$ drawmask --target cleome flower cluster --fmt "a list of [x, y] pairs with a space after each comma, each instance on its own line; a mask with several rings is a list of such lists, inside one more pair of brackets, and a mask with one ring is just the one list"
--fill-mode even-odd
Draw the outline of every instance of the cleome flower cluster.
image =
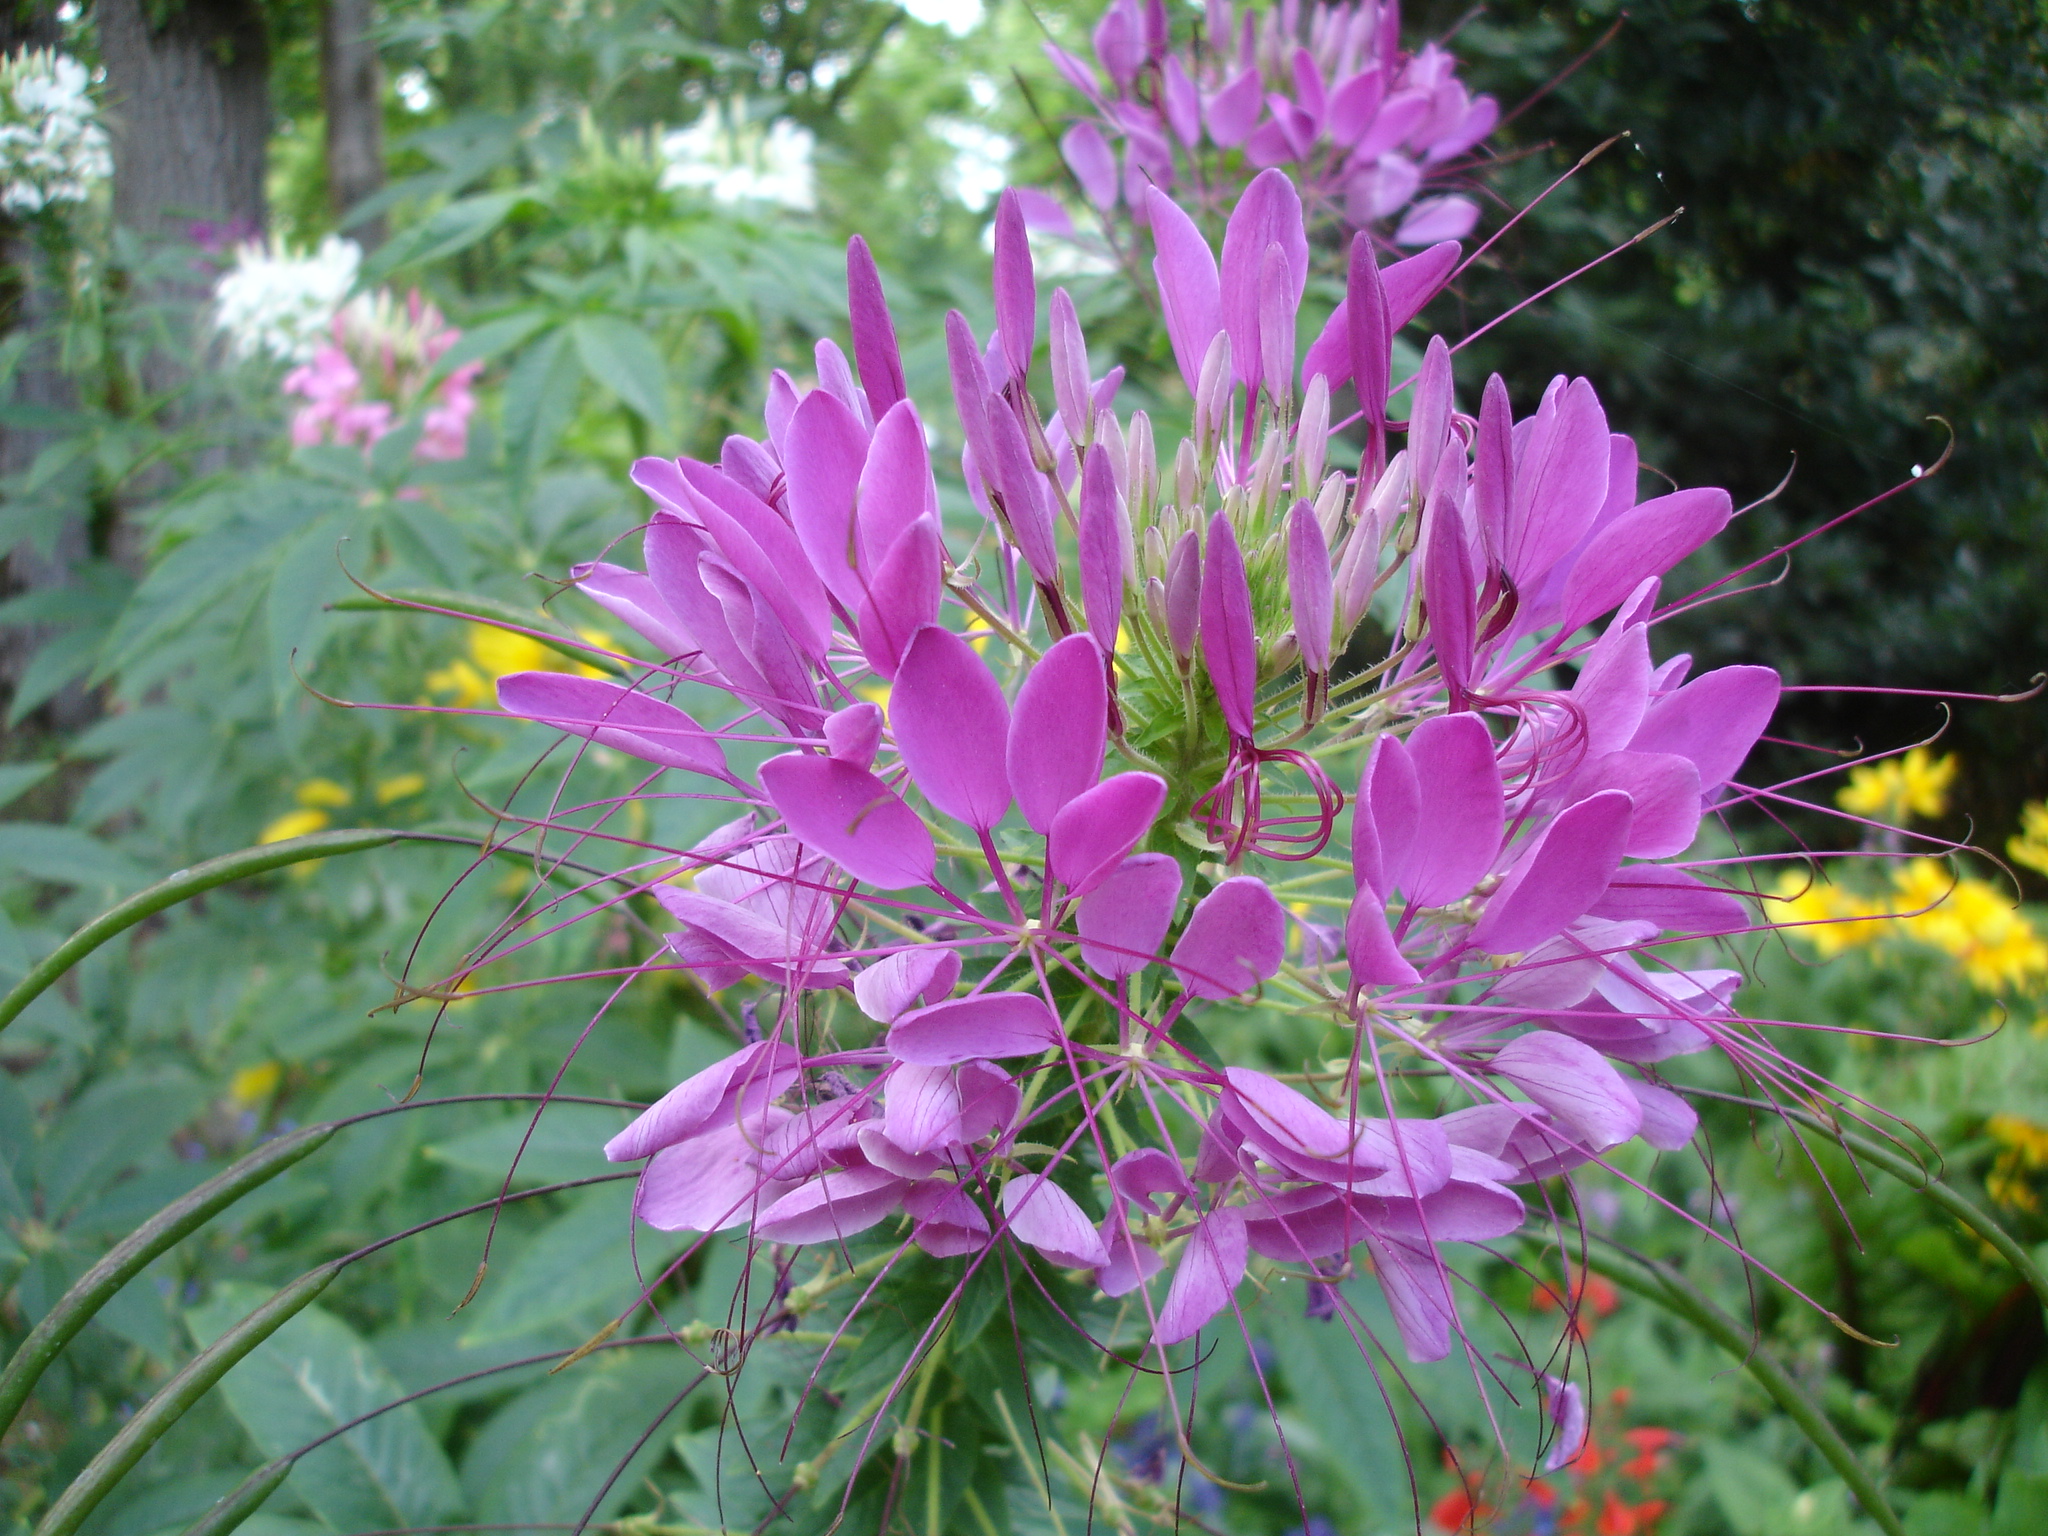
[[107, 135], [90, 92], [91, 78], [85, 64], [59, 51], [23, 48], [0, 63], [0, 208], [14, 216], [33, 216], [60, 206], [88, 202], [96, 185], [112, 175], [112, 158]]
[[1290, 171], [1313, 213], [1358, 228], [1380, 225], [1407, 210], [1391, 236], [1396, 244], [1418, 246], [1465, 236], [1479, 217], [1476, 203], [1452, 191], [1416, 198], [1433, 183], [1441, 184], [1498, 123], [1498, 105], [1490, 96], [1473, 96], [1457, 78], [1455, 57], [1433, 42], [1410, 54], [1401, 50], [1399, 0], [1306, 5], [1289, 0], [1261, 9], [1208, 0], [1202, 23], [1175, 47], [1165, 0], [1113, 0], [1091, 34], [1096, 65], [1050, 43], [1048, 55], [1093, 111], [1073, 124], [1060, 139], [1063, 159], [1090, 203], [1106, 218], [1121, 210], [1142, 226], [1149, 216], [1148, 189], [1166, 190], [1200, 215], [1227, 213], [1250, 178], [1267, 168]]
[[421, 460], [457, 460], [467, 452], [469, 422], [477, 407], [472, 385], [482, 369], [482, 362], [463, 363], [434, 384], [435, 366], [462, 335], [414, 290], [402, 309], [388, 289], [352, 299], [332, 317], [326, 342], [284, 379], [283, 391], [307, 402], [294, 413], [290, 436], [297, 447], [329, 442], [368, 449], [423, 404], [422, 433], [413, 453]]
[[[885, 1223], [925, 1253], [975, 1263], [1020, 1244], [1136, 1308], [1157, 1347], [1186, 1339], [1230, 1309], [1253, 1255], [1320, 1283], [1371, 1270], [1413, 1359], [1443, 1357], [1457, 1334], [1459, 1246], [1506, 1238], [1530, 1219], [1529, 1186], [1634, 1143], [1685, 1148], [1696, 1116], [1657, 1076], [1667, 1058], [1719, 1048], [1761, 1084], [1813, 1091], [1732, 1006], [1738, 972], [1672, 961], [1672, 944], [1754, 930], [1763, 920], [1715, 859], [1692, 855], [1704, 818], [1746, 798], [1736, 778], [1779, 700], [1776, 673], [1652, 655], [1662, 577], [1730, 519], [1726, 492], [1693, 488], [1639, 500], [1637, 455], [1584, 379], [1558, 378], [1518, 402], [1495, 376], [1462, 408], [1449, 347], [1431, 339], [1407, 421], [1389, 420], [1391, 339], [1457, 271], [1454, 242], [1381, 268], [1365, 235], [1352, 243], [1345, 305], [1302, 359], [1294, 347], [1309, 258], [1298, 188], [1269, 168], [1231, 211], [1219, 255], [1176, 201], [1147, 188], [1160, 301], [1194, 409], [1191, 433], [1165, 446], [1145, 412], [1118, 413], [1120, 370], [1096, 377], [1068, 294], [1040, 302], [1018, 196], [1006, 193], [995, 220], [995, 332], [984, 340], [955, 312], [946, 330], [965, 481], [983, 517], [971, 534], [943, 526], [927, 421], [910, 398], [879, 276], [859, 239], [848, 250], [852, 358], [820, 341], [815, 387], [774, 376], [762, 439], [728, 438], [718, 461], [643, 459], [644, 568], [596, 561], [573, 572], [581, 588], [664, 657], [631, 684], [549, 671], [502, 676], [503, 709], [651, 765], [643, 792], [725, 802], [731, 819], [691, 849], [655, 849], [642, 879], [674, 924], [647, 970], [686, 969], [712, 994], [743, 988], [754, 1037], [650, 1107], [605, 1148], [614, 1161], [643, 1161], [636, 1213], [664, 1230], [746, 1230], [763, 1243], [836, 1245]], [[1213, 1043], [1260, 1036], [1261, 1020], [1318, 1042], [1300, 1072]]]

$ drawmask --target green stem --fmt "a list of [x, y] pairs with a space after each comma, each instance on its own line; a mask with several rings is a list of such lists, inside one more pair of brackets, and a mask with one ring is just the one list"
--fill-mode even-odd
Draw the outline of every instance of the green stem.
[[1689, 1322], [1736, 1358], [1786, 1415], [1792, 1419], [1843, 1480], [1867, 1513], [1890, 1536], [1906, 1536], [1905, 1529], [1873, 1478], [1823, 1411], [1752, 1332], [1738, 1323], [1672, 1266], [1635, 1253], [1608, 1239], [1598, 1238], [1586, 1261], [1613, 1280]]
[[107, 941], [162, 910], [222, 884], [315, 859], [380, 847], [409, 835], [395, 829], [350, 829], [323, 832], [240, 850], [182, 870], [128, 898], [91, 921], [34, 966], [0, 1001], [0, 1031], [4, 1029], [35, 999], [80, 960]]
[[629, 675], [615, 656], [554, 634], [542, 626], [547, 622], [537, 613], [503, 601], [441, 588], [395, 589], [378, 596], [340, 599], [327, 606], [339, 611], [386, 611], [397, 605], [447, 611], [526, 634], [559, 654], [619, 678]]
[[324, 1145], [339, 1127], [321, 1123], [269, 1141], [161, 1211], [121, 1241], [76, 1282], [34, 1328], [0, 1374], [0, 1434], [4, 1434], [50, 1364], [86, 1323], [142, 1268], [229, 1205]]
[[282, 1289], [224, 1333], [172, 1377], [127, 1422], [56, 1500], [35, 1530], [35, 1536], [70, 1536], [160, 1437], [230, 1369], [312, 1301], [327, 1287], [346, 1261], [341, 1259], [314, 1269]]
[[254, 1472], [231, 1492], [218, 1501], [196, 1522], [187, 1529], [183, 1536], [227, 1536], [256, 1512], [290, 1473], [296, 1461], [296, 1456], [285, 1456], [277, 1459]]

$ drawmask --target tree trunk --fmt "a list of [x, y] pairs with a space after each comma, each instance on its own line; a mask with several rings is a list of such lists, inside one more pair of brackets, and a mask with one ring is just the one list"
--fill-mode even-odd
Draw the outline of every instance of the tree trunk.
[[218, 221], [254, 236], [265, 226], [264, 172], [270, 128], [267, 32], [259, 0], [175, 0], [164, 6], [146, 0], [98, 0], [95, 8], [106, 83], [115, 168], [113, 205], [116, 222], [147, 236], [184, 235], [194, 220]]
[[[373, 0], [328, 0], [322, 19], [320, 59], [326, 127], [326, 166], [331, 207], [338, 222], [345, 221], [349, 212], [384, 186], [382, 81], [377, 51], [368, 34], [373, 18]], [[383, 242], [386, 222], [381, 215], [350, 228], [346, 231], [368, 250]]]

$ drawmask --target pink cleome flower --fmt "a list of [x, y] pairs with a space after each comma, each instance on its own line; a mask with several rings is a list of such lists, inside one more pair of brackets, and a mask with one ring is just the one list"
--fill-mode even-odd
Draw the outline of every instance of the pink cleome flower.
[[388, 290], [356, 298], [336, 315], [331, 326], [332, 341], [285, 377], [283, 390], [308, 402], [293, 413], [291, 441], [301, 447], [328, 442], [367, 449], [424, 404], [423, 431], [413, 453], [422, 461], [460, 460], [467, 451], [468, 423], [477, 406], [473, 388], [483, 364], [464, 364], [429, 389], [433, 367], [462, 335], [414, 290], [401, 313]]

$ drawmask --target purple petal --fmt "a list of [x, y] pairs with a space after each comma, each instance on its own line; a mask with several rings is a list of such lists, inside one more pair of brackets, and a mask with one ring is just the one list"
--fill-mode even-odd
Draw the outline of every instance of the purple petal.
[[[1438, 294], [1463, 255], [1456, 241], [1447, 241], [1377, 271], [1386, 307], [1388, 337], [1399, 331]], [[1349, 325], [1349, 295], [1338, 304], [1305, 357], [1302, 372], [1303, 380], [1321, 372], [1333, 389], [1355, 377]]]
[[960, 1140], [969, 1143], [993, 1136], [1000, 1138], [1012, 1127], [1021, 1106], [1022, 1094], [1016, 1082], [999, 1068], [986, 1061], [971, 1061], [960, 1066], [956, 1075], [961, 1097]]
[[1089, 630], [1106, 656], [1113, 654], [1121, 621], [1125, 580], [1123, 515], [1109, 452], [1101, 445], [1088, 453], [1084, 469], [1079, 510], [1079, 552], [1084, 611]]
[[948, 998], [962, 971], [958, 952], [928, 943], [888, 954], [864, 969], [853, 981], [854, 997], [863, 1014], [886, 1025], [920, 1002], [933, 1005]]
[[496, 681], [499, 706], [509, 714], [533, 720], [650, 762], [729, 780], [724, 754], [714, 737], [682, 710], [646, 694], [607, 681], [552, 672], [507, 673]]
[[1400, 952], [1388, 927], [1386, 913], [1380, 897], [1369, 887], [1360, 890], [1349, 911], [1344, 931], [1347, 960], [1355, 986], [1413, 985], [1421, 979], [1414, 967]]
[[1201, 576], [1200, 534], [1190, 528], [1176, 544], [1168, 556], [1164, 594], [1169, 641], [1177, 656], [1185, 660], [1191, 657], [1200, 622]]
[[960, 1099], [951, 1067], [899, 1064], [888, 1073], [882, 1127], [889, 1140], [904, 1151], [913, 1154], [926, 1152], [957, 1139]]
[[1162, 70], [1161, 97], [1166, 118], [1175, 135], [1186, 148], [1193, 149], [1199, 145], [1202, 131], [1199, 91], [1176, 55], [1168, 55]]
[[1583, 1392], [1578, 1384], [1544, 1372], [1541, 1378], [1545, 1405], [1555, 1436], [1541, 1464], [1541, 1471], [1546, 1474], [1558, 1472], [1573, 1463], [1585, 1449], [1588, 1437], [1588, 1418]]
[[633, 1161], [697, 1135], [728, 1116], [754, 1116], [771, 1100], [791, 1088], [801, 1077], [802, 1058], [795, 1048], [785, 1043], [766, 1041], [751, 1043], [678, 1084], [607, 1143], [603, 1151], [609, 1162]]
[[1253, 738], [1257, 677], [1257, 644], [1250, 591], [1243, 559], [1228, 517], [1219, 511], [1210, 520], [1203, 562], [1200, 607], [1203, 659], [1228, 727], [1237, 738]]
[[1408, 247], [1433, 245], [1440, 242], [1460, 240], [1470, 233], [1479, 218], [1479, 206], [1469, 199], [1455, 195], [1444, 195], [1417, 203], [1398, 226], [1392, 238], [1395, 244]]
[[1675, 752], [1697, 764], [1703, 793], [1711, 793], [1733, 777], [1770, 720], [1779, 700], [1782, 682], [1776, 670], [1758, 666], [1734, 666], [1708, 673], [1652, 704], [1629, 747], [1634, 751]]
[[1067, 1193], [1041, 1174], [1017, 1174], [1003, 1188], [1000, 1196], [1010, 1235], [1038, 1250], [1047, 1259], [1060, 1268], [1095, 1268], [1109, 1262], [1109, 1252], [1094, 1224]]
[[1409, 1360], [1419, 1363], [1442, 1359], [1449, 1353], [1450, 1333], [1456, 1322], [1455, 1305], [1445, 1272], [1430, 1246], [1381, 1237], [1368, 1229], [1360, 1234], [1373, 1259], [1374, 1270], [1393, 1315]]
[[1215, 255], [1190, 216], [1155, 188], [1148, 188], [1146, 200], [1156, 251], [1153, 268], [1172, 348], [1185, 384], [1191, 393], [1197, 390], [1202, 362], [1215, 335], [1222, 329], [1220, 282]]
[[873, 409], [865, 394], [854, 381], [851, 368], [837, 343], [829, 338], [823, 338], [814, 343], [814, 359], [819, 388], [831, 394], [847, 407], [859, 421], [864, 430], [871, 430], [874, 423]]
[[1626, 747], [1638, 730], [1650, 701], [1651, 664], [1647, 624], [1621, 626], [1618, 620], [1585, 656], [1571, 692], [1571, 705], [1584, 735], [1584, 752], [1588, 758]]
[[929, 884], [936, 866], [932, 839], [922, 820], [875, 775], [828, 758], [794, 753], [767, 760], [759, 770], [762, 787], [797, 837], [838, 864], [856, 879], [885, 891]]
[[991, 1230], [987, 1217], [966, 1190], [943, 1180], [929, 1180], [913, 1188], [904, 1198], [905, 1209], [918, 1220], [912, 1235], [918, 1246], [933, 1257], [950, 1258], [980, 1251], [988, 1242]]
[[1030, 670], [1018, 692], [1006, 745], [1008, 779], [1026, 822], [1041, 835], [1050, 831], [1055, 817], [1068, 802], [1098, 782], [1107, 738], [1107, 690], [1102, 653], [1091, 636], [1067, 636], [1047, 650]]
[[1633, 858], [1665, 858], [1684, 852], [1695, 839], [1702, 814], [1699, 773], [1691, 759], [1672, 753], [1626, 751], [1607, 754], [1583, 766], [1571, 781], [1570, 795], [1576, 800], [1605, 790], [1619, 790], [1630, 795], [1634, 810], [1624, 855]]
[[1164, 1260], [1157, 1251], [1132, 1235], [1124, 1221], [1114, 1212], [1106, 1218], [1098, 1230], [1109, 1256], [1108, 1261], [1097, 1270], [1096, 1283], [1106, 1296], [1119, 1297], [1133, 1292], [1164, 1268]]
[[1514, 472], [1511, 405], [1505, 383], [1498, 374], [1492, 374], [1485, 385], [1475, 442], [1472, 487], [1474, 508], [1485, 548], [1494, 562], [1504, 561]]
[[829, 928], [801, 920], [789, 921], [789, 913], [777, 919], [738, 904], [680, 887], [659, 884], [653, 891], [663, 908], [694, 931], [714, 938], [749, 971], [771, 982], [807, 989], [824, 989], [844, 985], [848, 975], [843, 964], [823, 955]]
[[[1371, 467], [1363, 472], [1376, 475], [1385, 457], [1386, 406], [1390, 381], [1391, 340], [1394, 330], [1383, 289], [1382, 277], [1370, 238], [1362, 232], [1354, 236], [1350, 254], [1347, 293], [1342, 307], [1346, 313], [1347, 367], [1342, 371], [1356, 382], [1359, 401], [1370, 429], [1373, 451]], [[1316, 348], [1312, 346], [1306, 367], [1316, 366]], [[1333, 388], [1343, 380], [1332, 376], [1329, 381]]]
[[1362, 774], [1353, 832], [1354, 865], [1358, 878], [1385, 899], [1393, 893], [1397, 876], [1405, 872], [1421, 812], [1420, 784], [1404, 740], [1385, 733], [1376, 739]]
[[992, 465], [981, 465], [995, 473], [992, 488], [1000, 493], [1011, 533], [1039, 582], [1057, 583], [1060, 575], [1053, 508], [1047, 494], [1045, 477], [1035, 468], [1021, 423], [1007, 400], [990, 397], [987, 421], [995, 457]]
[[1247, 1259], [1246, 1225], [1241, 1210], [1221, 1206], [1206, 1215], [1191, 1234], [1157, 1318], [1152, 1342], [1167, 1346], [1190, 1337], [1230, 1304], [1236, 1287], [1243, 1277]]
[[1621, 921], [1640, 920], [1654, 923], [1662, 931], [1701, 937], [1742, 932], [1752, 925], [1747, 908], [1733, 893], [1708, 885], [1684, 871], [1649, 865], [1623, 867], [1598, 901], [1589, 910], [1592, 915]]
[[1681, 491], [1640, 504], [1620, 515], [1596, 536], [1571, 569], [1565, 588], [1560, 632], [1568, 634], [1614, 607], [1647, 577], [1663, 575], [1723, 529], [1732, 516], [1732, 502], [1727, 492], [1713, 487]]
[[1698, 1115], [1689, 1103], [1677, 1094], [1657, 1085], [1639, 1080], [1623, 1079], [1637, 1100], [1643, 1113], [1639, 1135], [1652, 1147], [1667, 1151], [1682, 1151], [1691, 1141], [1698, 1128]]
[[898, 1061], [921, 1066], [953, 1065], [969, 1061], [1033, 1055], [1061, 1044], [1064, 1036], [1057, 1016], [1043, 999], [1029, 993], [993, 993], [942, 1002], [901, 1015], [888, 1034], [887, 1047]]
[[[1429, 632], [1454, 712], [1468, 708], [1468, 692], [1477, 635], [1476, 595], [1470, 553], [1456, 497], [1464, 488], [1439, 485], [1432, 488], [1427, 505], [1424, 540], [1426, 554], [1422, 577]], [[1455, 441], [1445, 446], [1444, 459], [1462, 454], [1462, 449]], [[1450, 480], [1458, 476], [1439, 473], [1436, 478]]]
[[787, 1112], [770, 1105], [757, 1117], [715, 1125], [705, 1133], [657, 1152], [643, 1171], [635, 1192], [634, 1213], [641, 1222], [663, 1231], [714, 1232], [744, 1225], [790, 1190], [790, 1183], [765, 1178], [760, 1167], [759, 1147], [766, 1133], [788, 1117]]
[[874, 703], [862, 702], [843, 708], [827, 717], [823, 724], [822, 731], [829, 756], [864, 770], [870, 767], [879, 749], [882, 733], [883, 713]]
[[1329, 94], [1327, 109], [1327, 125], [1331, 139], [1341, 147], [1348, 148], [1356, 143], [1372, 124], [1386, 93], [1387, 70], [1374, 63], [1339, 82]]
[[1492, 738], [1478, 717], [1470, 713], [1426, 719], [1413, 730], [1406, 743], [1408, 759], [1422, 798], [1413, 836], [1401, 864], [1388, 867], [1388, 881], [1421, 906], [1439, 906], [1463, 899], [1491, 868], [1498, 856], [1505, 827], [1505, 801]]
[[918, 788], [944, 813], [983, 831], [993, 828], [1008, 812], [1011, 796], [1004, 755], [1011, 722], [1000, 684], [965, 639], [935, 624], [920, 629], [906, 652], [891, 695], [891, 714], [898, 751]]
[[1079, 904], [1077, 918], [1082, 960], [1099, 975], [1116, 980], [1140, 971], [1156, 957], [1169, 927], [1182, 890], [1182, 874], [1177, 860], [1168, 854], [1151, 853], [1132, 856], [1101, 880]]
[[[1226, 1086], [1220, 1102], [1223, 1118], [1277, 1159], [1292, 1163], [1306, 1159], [1319, 1164], [1352, 1161], [1360, 1139], [1360, 1126], [1346, 1124], [1301, 1093], [1260, 1072], [1235, 1066], [1225, 1068]], [[1198, 1166], [1197, 1177], [1208, 1177]]]
[[1118, 1157], [1110, 1169], [1109, 1182], [1116, 1193], [1124, 1199], [1139, 1203], [1156, 1214], [1161, 1208], [1149, 1197], [1161, 1194], [1192, 1198], [1195, 1191], [1177, 1156], [1155, 1147], [1142, 1147]]
[[1585, 535], [1607, 496], [1611, 454], [1607, 421], [1591, 385], [1581, 378], [1545, 398], [1519, 458], [1509, 518], [1508, 569], [1518, 587], [1528, 590]]
[[1264, 882], [1255, 876], [1243, 875], [1224, 880], [1198, 902], [1169, 960], [1190, 995], [1213, 1000], [1229, 999], [1247, 992], [1278, 972], [1285, 955], [1286, 913]]
[[1166, 781], [1149, 773], [1129, 772], [1113, 776], [1072, 799], [1056, 816], [1046, 839], [1049, 872], [1075, 896], [1086, 896], [1116, 871], [1149, 830], [1166, 800]]
[[1218, 145], [1227, 148], [1238, 146], [1250, 135], [1264, 105], [1261, 79], [1257, 67], [1247, 67], [1235, 76], [1219, 91], [1208, 100], [1206, 116], [1209, 137]]
[[865, 240], [856, 234], [849, 242], [847, 256], [847, 282], [852, 339], [861, 382], [873, 410], [884, 413], [908, 395], [895, 331], [876, 264]]
[[988, 423], [989, 388], [981, 359], [981, 351], [965, 318], [955, 309], [946, 314], [945, 326], [950, 377], [963, 434], [976, 462], [987, 476], [994, 473], [995, 451]]
[[1328, 546], [1309, 501], [1296, 500], [1288, 519], [1288, 580], [1294, 630], [1305, 670], [1320, 674], [1329, 670], [1334, 610], [1334, 589]]
[[1266, 170], [1256, 177], [1238, 200], [1227, 223], [1219, 270], [1223, 328], [1229, 336], [1238, 380], [1254, 390], [1261, 381], [1262, 359], [1259, 294], [1260, 274], [1267, 245], [1279, 244], [1285, 276], [1282, 296], [1290, 313], [1297, 309], [1306, 283], [1308, 256], [1300, 199], [1291, 181], [1279, 170]]
[[801, 401], [791, 421], [784, 454], [788, 506], [791, 520], [809, 563], [822, 582], [849, 610], [857, 610], [862, 598], [854, 518], [855, 502], [868, 447], [868, 435], [851, 409], [827, 390], [817, 388]]
[[898, 1209], [910, 1182], [877, 1167], [856, 1167], [826, 1174], [783, 1196], [753, 1222], [753, 1234], [762, 1241], [797, 1244], [837, 1241], [872, 1227]]
[[994, 293], [996, 317], [1010, 378], [1021, 382], [1028, 375], [1036, 338], [1036, 288], [1025, 220], [1016, 192], [1007, 188], [999, 199], [994, 225]]
[[857, 489], [857, 513], [860, 547], [865, 560], [879, 559], [909, 527], [922, 518], [937, 519], [939, 508], [924, 426], [912, 400], [900, 400], [881, 417], [870, 440]]
[[1643, 1123], [1643, 1108], [1628, 1084], [1602, 1055], [1581, 1041], [1549, 1031], [1535, 1031], [1510, 1041], [1497, 1052], [1490, 1065], [1536, 1104], [1549, 1111], [1590, 1150], [1598, 1153], [1635, 1137]]
[[1055, 289], [1049, 307], [1049, 355], [1058, 417], [1071, 442], [1080, 443], [1092, 428], [1094, 412], [1090, 396], [1090, 376], [1086, 345], [1071, 297], [1063, 286]]
[[665, 659], [680, 656], [694, 649], [689, 637], [647, 574], [602, 561], [575, 565], [570, 574], [583, 594], [653, 644]]
[[863, 653], [877, 672], [886, 679], [895, 679], [914, 635], [937, 620], [941, 601], [943, 550], [936, 519], [922, 516], [905, 528], [877, 566], [859, 607], [856, 623]]
[[1073, 124], [1060, 140], [1062, 157], [1091, 203], [1099, 210], [1106, 211], [1116, 204], [1118, 193], [1118, 173], [1113, 152], [1097, 127], [1091, 122], [1084, 120]]
[[1472, 934], [1472, 944], [1495, 954], [1527, 951], [1558, 933], [1588, 910], [1606, 889], [1618, 869], [1627, 841], [1634, 808], [1625, 792], [1608, 791], [1587, 798], [1563, 811], [1517, 864], [1490, 899]]
[[1408, 434], [1409, 453], [1419, 479], [1418, 490], [1425, 498], [1432, 487], [1439, 460], [1442, 458], [1454, 408], [1454, 380], [1450, 351], [1440, 335], [1430, 337], [1414, 389], [1414, 402]]
[[693, 460], [676, 460], [683, 481], [694, 494], [690, 507], [739, 571], [768, 596], [791, 633], [814, 661], [824, 657], [831, 626], [826, 590], [803, 553], [801, 542], [785, 519], [745, 487], [724, 472]]

